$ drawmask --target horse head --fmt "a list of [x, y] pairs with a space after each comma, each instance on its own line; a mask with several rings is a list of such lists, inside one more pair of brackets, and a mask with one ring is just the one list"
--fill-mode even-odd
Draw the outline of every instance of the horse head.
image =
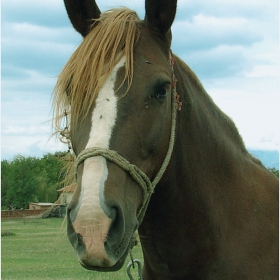
[[101, 14], [95, 1], [64, 0], [70, 20], [77, 31], [84, 37], [83, 41], [62, 70], [56, 87], [59, 110], [68, 109], [71, 117], [71, 139], [73, 150], [77, 156], [76, 167], [77, 188], [68, 207], [67, 226], [69, 240], [76, 251], [82, 265], [88, 269], [103, 270], [116, 270], [122, 267], [135, 232], [142, 220], [156, 181], [165, 180], [162, 176], [170, 158], [172, 126], [175, 105], [176, 81], [173, 71], [173, 62], [170, 50], [171, 40], [170, 28], [174, 19], [176, 10], [176, 1], [145, 1], [146, 14], [144, 20], [140, 20], [135, 12], [125, 9], [116, 9]]

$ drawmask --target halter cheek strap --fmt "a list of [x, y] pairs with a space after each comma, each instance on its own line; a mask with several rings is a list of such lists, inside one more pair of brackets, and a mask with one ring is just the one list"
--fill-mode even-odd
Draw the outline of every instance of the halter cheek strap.
[[176, 118], [177, 114], [177, 110], [181, 110], [182, 103], [179, 100], [179, 96], [176, 91], [176, 84], [177, 80], [175, 76], [173, 67], [174, 63], [174, 59], [171, 55], [171, 65], [173, 73], [172, 100], [172, 112], [171, 131], [169, 145], [165, 158], [156, 176], [152, 182], [150, 180], [146, 174], [136, 166], [127, 161], [126, 159], [113, 150], [100, 148], [96, 147], [88, 148], [84, 150], [77, 156], [75, 164], [75, 174], [77, 177], [77, 170], [79, 165], [88, 158], [97, 156], [101, 156], [117, 165], [118, 166], [128, 173], [141, 188], [142, 189], [143, 197], [142, 203], [138, 210], [137, 216], [139, 224], [140, 225], [143, 220], [147, 208], [152, 194], [157, 184], [162, 177], [170, 161], [173, 149], [175, 138]]

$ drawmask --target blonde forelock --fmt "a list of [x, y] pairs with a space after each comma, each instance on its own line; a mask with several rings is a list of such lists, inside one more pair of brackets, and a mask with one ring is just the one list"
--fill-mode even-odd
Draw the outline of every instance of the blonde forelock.
[[114, 67], [125, 54], [126, 59], [125, 70], [125, 76], [123, 82], [127, 80], [129, 89], [133, 76], [133, 55], [134, 47], [139, 37], [139, 30], [138, 28], [140, 20], [135, 12], [125, 8], [109, 10], [102, 14], [91, 27], [91, 31], [87, 35], [66, 64], [58, 77], [57, 83], [53, 93], [54, 121], [55, 130], [59, 132], [65, 111], [67, 111], [71, 118], [71, 125], [77, 123], [78, 119], [83, 118], [88, 113], [94, 102], [102, 86]]

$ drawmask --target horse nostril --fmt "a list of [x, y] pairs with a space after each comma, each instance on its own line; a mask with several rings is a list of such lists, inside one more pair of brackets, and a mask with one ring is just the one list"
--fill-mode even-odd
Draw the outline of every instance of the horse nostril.
[[109, 216], [112, 220], [112, 222], [109, 229], [107, 239], [106, 241], [107, 245], [111, 245], [111, 246], [125, 234], [125, 224], [123, 212], [121, 208], [117, 206], [115, 206], [110, 208], [110, 216]]
[[77, 233], [77, 243], [79, 246], [84, 245], [83, 240], [83, 236], [82, 238], [81, 234]]
[[71, 213], [72, 209], [69, 208], [69, 204], [66, 211], [68, 221], [69, 223], [69, 219], [71, 222]]
[[114, 207], [112, 210], [113, 215], [112, 218], [112, 223], [111, 227], [116, 227], [119, 222], [121, 214], [120, 216], [120, 209], [117, 208], [119, 207]]
[[110, 218], [113, 222], [118, 214], [118, 207], [114, 206], [110, 206], [112, 207], [106, 207], [105, 212], [104, 210], [105, 214], [109, 217], [107, 218]]

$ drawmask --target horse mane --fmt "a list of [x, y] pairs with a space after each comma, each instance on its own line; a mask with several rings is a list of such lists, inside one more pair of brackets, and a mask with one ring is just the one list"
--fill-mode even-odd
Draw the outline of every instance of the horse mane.
[[137, 14], [133, 11], [126, 8], [119, 8], [110, 10], [104, 13], [97, 19], [91, 27], [91, 30], [73, 54], [62, 70], [59, 76], [53, 92], [54, 125], [56, 133], [61, 131], [61, 124], [66, 111], [71, 118], [72, 130], [80, 118], [84, 118], [92, 106], [102, 86], [113, 69], [123, 56], [126, 55], [125, 74], [122, 84], [127, 80], [128, 84], [128, 90], [131, 85], [133, 77], [133, 51], [140, 34], [138, 27], [140, 20]]

